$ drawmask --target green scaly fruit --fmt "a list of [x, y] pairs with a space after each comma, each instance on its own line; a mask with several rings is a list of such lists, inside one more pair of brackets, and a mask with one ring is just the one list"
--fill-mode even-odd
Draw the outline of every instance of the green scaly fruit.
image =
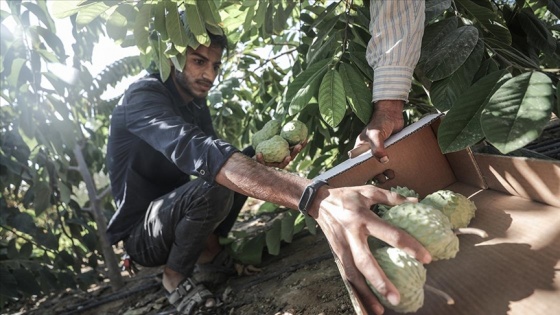
[[262, 153], [264, 161], [268, 163], [279, 163], [283, 161], [285, 157], [290, 155], [289, 145], [287, 141], [279, 135], [276, 135], [271, 138], [263, 141], [258, 144], [255, 150], [257, 154]]
[[[419, 194], [415, 191], [406, 187], [396, 186], [398, 187], [391, 187], [390, 191], [395, 192], [404, 197], [414, 197], [419, 198]], [[391, 206], [383, 204], [378, 204], [377, 207], [377, 212], [379, 216], [381, 216], [393, 206]]]
[[383, 219], [407, 232], [419, 241], [430, 253], [433, 260], [437, 260], [454, 258], [459, 250], [459, 239], [452, 230], [452, 226], [448, 218], [439, 210], [431, 206], [420, 203], [404, 203], [393, 207], [386, 212], [382, 217]]
[[280, 136], [282, 136], [289, 144], [291, 146], [297, 145], [307, 139], [308, 133], [308, 129], [306, 125], [302, 122], [297, 120], [293, 120], [285, 124], [282, 128], [280, 132]]
[[251, 141], [253, 148], [257, 148], [258, 144], [262, 142], [263, 141], [271, 139], [274, 135], [279, 135], [281, 130], [281, 122], [278, 120], [270, 120], [264, 125], [262, 129], [258, 131], [252, 136]]
[[467, 227], [474, 216], [477, 209], [475, 203], [463, 195], [449, 190], [439, 190], [425, 197], [421, 202], [421, 203], [433, 206], [443, 212], [449, 219], [454, 229]]
[[388, 247], [383, 247], [378, 249], [372, 250], [373, 255], [384, 272], [389, 279], [395, 286], [400, 294], [400, 301], [398, 305], [393, 305], [387, 301], [384, 297], [377, 292], [375, 288], [368, 283], [373, 291], [384, 306], [398, 312], [405, 313], [415, 312], [424, 304], [424, 285], [426, 281], [426, 268], [418, 261], [398, 248]]

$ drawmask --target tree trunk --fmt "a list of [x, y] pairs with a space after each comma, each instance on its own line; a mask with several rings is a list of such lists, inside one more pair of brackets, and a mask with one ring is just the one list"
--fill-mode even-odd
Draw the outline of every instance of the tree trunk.
[[124, 281], [122, 278], [117, 258], [109, 241], [105, 232], [107, 227], [107, 223], [102, 211], [101, 204], [93, 179], [83, 156], [80, 145], [76, 145], [74, 149], [74, 153], [78, 164], [78, 168], [86, 185], [89, 199], [90, 199], [92, 211], [97, 227], [97, 232], [102, 252], [108, 272], [109, 279], [112, 284], [112, 289], [116, 291], [124, 286]]

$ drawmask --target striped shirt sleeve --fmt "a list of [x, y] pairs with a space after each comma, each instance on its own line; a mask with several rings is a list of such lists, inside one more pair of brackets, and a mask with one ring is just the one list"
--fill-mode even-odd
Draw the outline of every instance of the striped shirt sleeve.
[[373, 102], [381, 100], [399, 100], [408, 101], [408, 96], [411, 86], [413, 72], [420, 56], [422, 38], [424, 30], [425, 12], [425, 0], [372, 0], [370, 6], [371, 21], [369, 26], [369, 30], [372, 36], [368, 44], [366, 59], [374, 71], [373, 94]]

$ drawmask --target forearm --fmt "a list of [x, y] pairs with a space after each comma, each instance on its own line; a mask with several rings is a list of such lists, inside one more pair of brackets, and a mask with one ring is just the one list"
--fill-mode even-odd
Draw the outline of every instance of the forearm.
[[413, 0], [391, 1], [372, 0], [370, 6], [371, 21], [369, 29], [372, 37], [368, 45], [366, 56], [368, 62], [374, 71], [373, 102], [380, 100], [398, 100], [407, 101], [414, 69], [420, 57], [422, 36], [423, 36], [425, 13], [425, 4], [423, 0]]
[[220, 184], [232, 190], [254, 198], [270, 202], [293, 209], [297, 209], [300, 197], [306, 185], [310, 183], [310, 180], [290, 173], [277, 170], [277, 169], [265, 166], [239, 153], [235, 153], [225, 163], [217, 175], [215, 180]]

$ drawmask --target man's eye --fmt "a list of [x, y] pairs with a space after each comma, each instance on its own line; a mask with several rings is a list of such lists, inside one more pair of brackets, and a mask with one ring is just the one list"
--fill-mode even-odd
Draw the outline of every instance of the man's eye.
[[195, 63], [199, 65], [203, 65], [204, 64], [204, 60], [198, 59], [193, 60], [195, 61]]

